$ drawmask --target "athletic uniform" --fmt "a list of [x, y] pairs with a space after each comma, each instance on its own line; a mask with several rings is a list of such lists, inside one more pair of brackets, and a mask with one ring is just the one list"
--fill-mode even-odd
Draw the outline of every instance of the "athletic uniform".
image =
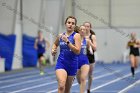
[[135, 48], [134, 45], [135, 43], [136, 45], [136, 40], [132, 41], [134, 42], [128, 42], [128, 44], [130, 47], [130, 54], [129, 52], [130, 55], [139, 56], [139, 48]]
[[44, 38], [41, 42], [38, 37], [37, 47], [39, 48], [37, 49], [38, 57], [39, 59], [42, 55], [43, 57], [44, 52], [45, 54], [46, 42]]
[[[93, 54], [90, 53], [89, 49], [87, 49], [87, 56], [89, 60], [89, 63], [95, 63], [95, 61], [94, 50], [92, 49], [93, 50]], [[91, 41], [92, 42], [93, 42], [92, 37], [91, 39], [92, 33], [89, 37], [89, 38]]]
[[[129, 55], [139, 56], [139, 48], [135, 48], [134, 45], [136, 44], [137, 46], [137, 44], [136, 40], [132, 41], [129, 41], [128, 44], [129, 48], [130, 46], [130, 51]], [[135, 67], [131, 66], [131, 69], [132, 77], [135, 78]]]
[[87, 49], [86, 51], [87, 47], [86, 39], [84, 37], [82, 44], [81, 45], [81, 49], [80, 53], [78, 57], [78, 69], [80, 69], [82, 65], [89, 64], [88, 58], [87, 55]]
[[[60, 38], [59, 40], [60, 52], [60, 53], [57, 60], [56, 68], [54, 69], [65, 69], [68, 75], [68, 76], [72, 76], [76, 75], [77, 70], [78, 66], [78, 55], [76, 54], [72, 51], [71, 50], [65, 42]], [[68, 38], [68, 41], [69, 39], [70, 43], [75, 44], [74, 37], [74, 36], [76, 33], [77, 32], [73, 32]], [[65, 34], [64, 32], [63, 34]]]

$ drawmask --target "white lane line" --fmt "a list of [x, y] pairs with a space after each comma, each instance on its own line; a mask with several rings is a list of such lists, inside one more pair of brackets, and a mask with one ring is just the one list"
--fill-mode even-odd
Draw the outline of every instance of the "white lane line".
[[23, 75], [27, 75], [30, 74], [28, 75], [33, 74], [38, 74], [39, 72], [38, 68], [35, 68], [30, 70], [25, 71], [27, 70], [20, 71], [17, 73], [15, 73], [11, 74], [11, 72], [9, 76], [7, 72], [6, 75], [7, 76], [1, 76], [0, 79], [10, 78], [19, 76]]
[[105, 91], [101, 90], [103, 91], [95, 91], [96, 93], [100, 92], [98, 93], [117, 93], [117, 91], [113, 90], [115, 91]]
[[139, 84], [140, 84], [140, 80], [136, 81], [136, 82], [132, 84], [120, 91], [117, 93], [125, 93], [130, 89], [134, 87]]
[[[110, 73], [106, 74], [106, 73], [103, 75], [93, 78], [94, 80], [108, 76], [113, 74], [116, 72], [117, 72], [117, 73], [122, 71], [123, 70], [119, 70], [115, 71], [114, 72], [114, 73]], [[57, 92], [58, 89], [56, 89], [52, 90], [45, 93], [50, 93]], [[79, 84], [78, 83], [75, 83], [71, 86], [75, 86]], [[86, 81], [87, 83], [87, 80]]]
[[[11, 77], [12, 78], [12, 77], [18, 77], [13, 79], [4, 80], [0, 81], [0, 83], [6, 83], [6, 82], [11, 82], [16, 80], [16, 81], [21, 79], [27, 79], [27, 78], [31, 78], [35, 76], [39, 76], [39, 71], [37, 71], [38, 73], [35, 72], [35, 73], [31, 72], [30, 73], [29, 72], [24, 74], [25, 73], [21, 74], [20, 72], [18, 75], [12, 75], [12, 77], [11, 76], [5, 76], [5, 77], [3, 77], [3, 79], [5, 78], [10, 78]], [[26, 75], [26, 74], [28, 75], [29, 74], [30, 75], [30, 74], [36, 74], [31, 76], [27, 76], [27, 77], [22, 77], [21, 78], [16, 76], [20, 76], [20, 75]], [[52, 71], [49, 74], [54, 74], [56, 72]], [[97, 72], [100, 72], [101, 70], [97, 71], [93, 73], [97, 73]], [[2, 79], [2, 78], [1, 79]]]
[[[9, 93], [14, 93], [24, 91], [29, 89], [36, 88], [41, 86], [45, 86], [47, 83], [43, 83], [45, 84], [41, 84], [37, 86], [38, 85], [30, 87], [19, 90], [11, 92]], [[104, 70], [102, 69], [103, 70], [95, 71], [95, 73], [98, 73]], [[57, 83], [57, 81], [53, 81], [56, 83]], [[50, 83], [50, 84], [54, 84], [55, 83]], [[49, 84], [48, 84], [48, 85], [49, 85]]]
[[[39, 73], [34, 75], [23, 77], [19, 77], [12, 79], [8, 80], [4, 80], [0, 82], [1, 83], [11, 82], [14, 81], [19, 81], [17, 80], [21, 81], [22, 79], [26, 79], [36, 77], [40, 77]], [[55, 74], [53, 71], [52, 73], [48, 73], [51, 74]]]
[[[36, 77], [40, 77], [40, 75], [38, 74], [30, 76], [29, 76], [18, 78], [20, 77], [9, 80], [6, 80], [0, 81], [0, 83], [3, 83], [15, 81], [19, 80], [20, 82], [23, 78], [24, 79], [32, 78], [38, 76]], [[47, 74], [54, 74], [55, 76], [55, 72], [54, 71], [49, 73]], [[95, 73], [101, 72], [103, 70], [98, 70], [100, 71], [96, 71]]]
[[17, 83], [12, 84], [0, 87], [0, 89], [11, 87], [21, 85], [22, 84], [31, 83], [44, 80], [54, 77], [56, 76], [54, 75], [50, 77], [45, 77], [37, 79], [31, 80], [26, 81]]
[[44, 86], [51, 84], [53, 84], [57, 82], [58, 81], [53, 81], [53, 82], [41, 84], [39, 85], [37, 85], [30, 87], [22, 89], [16, 91], [10, 92], [8, 93], [15, 93], [27, 90], [34, 88], [36, 88]]
[[2, 76], [1, 75], [0, 79], [11, 78], [16, 77], [22, 75], [34, 74], [39, 73], [39, 71], [35, 71], [33, 72], [32, 70], [31, 72], [27, 72], [23, 73], [25, 72], [11, 74], [12, 75]]
[[[131, 75], [131, 73], [128, 74], [117, 79], [111, 81], [107, 83], [101, 85], [92, 89], [91, 88], [91, 92], [92, 92], [98, 89], [108, 85], [118, 81], [124, 79], [125, 81], [124, 77], [125, 78]], [[137, 73], [140, 72], [140, 71], [135, 72]]]

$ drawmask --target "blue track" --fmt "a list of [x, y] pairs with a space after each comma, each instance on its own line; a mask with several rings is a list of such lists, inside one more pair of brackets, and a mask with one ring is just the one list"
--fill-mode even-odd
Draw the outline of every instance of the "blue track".
[[[57, 93], [57, 83], [54, 70], [54, 67], [47, 67], [45, 70], [46, 74], [42, 76], [40, 76], [38, 68], [24, 69], [21, 71], [14, 71], [10, 72], [0, 73], [0, 93]], [[131, 76], [130, 69], [130, 65], [128, 64], [96, 64], [95, 66], [93, 76], [94, 74], [94, 78], [91, 91], [93, 92], [91, 93], [140, 93], [140, 69], [139, 67], [136, 71], [136, 77], [134, 80]], [[71, 93], [79, 93], [79, 86], [76, 79], [75, 78], [71, 91]]]

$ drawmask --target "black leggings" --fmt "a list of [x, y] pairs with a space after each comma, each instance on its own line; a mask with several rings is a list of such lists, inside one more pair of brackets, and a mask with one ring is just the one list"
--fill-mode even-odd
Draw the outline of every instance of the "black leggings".
[[91, 63], [95, 63], [95, 57], [93, 53], [93, 55], [91, 54], [87, 54], [87, 56], [90, 64]]

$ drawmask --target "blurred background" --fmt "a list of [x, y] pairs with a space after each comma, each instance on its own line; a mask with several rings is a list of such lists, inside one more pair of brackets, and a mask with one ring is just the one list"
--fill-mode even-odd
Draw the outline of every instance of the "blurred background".
[[[84, 24], [82, 23], [86, 21], [91, 22], [93, 31], [96, 33], [97, 43], [97, 52], [95, 53], [97, 62], [112, 63], [116, 62], [120, 63], [124, 63], [128, 61], [128, 50], [126, 50], [126, 46], [127, 42], [130, 38], [129, 36], [131, 32], [137, 32], [137, 38], [140, 38], [140, 12], [138, 12], [140, 9], [140, 0], [0, 0], [0, 58], [0, 64], [4, 64], [4, 70], [9, 71], [9, 70], [25, 68], [26, 67], [37, 67], [37, 56], [36, 51], [34, 48], [34, 42], [37, 35], [38, 30], [42, 29], [44, 37], [50, 42], [51, 47], [53, 43], [57, 35], [65, 30], [64, 22], [67, 16], [72, 15], [76, 17], [78, 21], [78, 25]], [[51, 48], [50, 46], [46, 52], [45, 55], [50, 65], [54, 65], [57, 57], [52, 57], [50, 52]]]

